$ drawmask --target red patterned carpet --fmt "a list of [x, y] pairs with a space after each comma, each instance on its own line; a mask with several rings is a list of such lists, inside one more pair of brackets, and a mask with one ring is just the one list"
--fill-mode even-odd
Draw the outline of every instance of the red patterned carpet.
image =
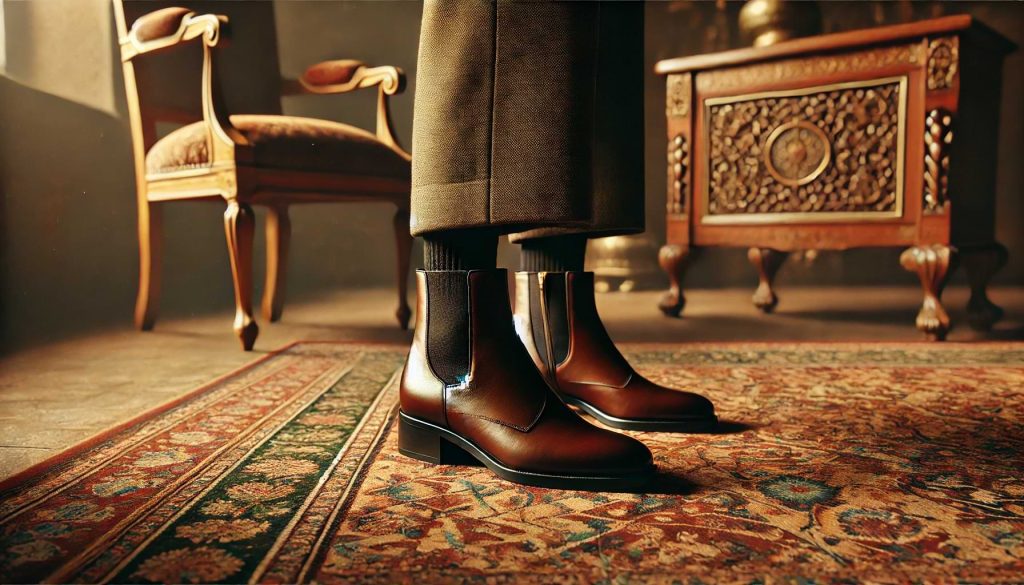
[[1021, 582], [1024, 573], [1024, 344], [821, 344], [639, 345], [628, 348], [637, 368], [659, 381], [703, 391], [714, 399], [726, 424], [717, 435], [636, 434], [652, 448], [662, 475], [644, 494], [587, 493], [523, 487], [498, 480], [481, 467], [430, 466], [398, 455], [395, 446], [396, 377], [404, 357], [403, 347], [362, 344], [301, 343], [290, 347], [0, 485], [0, 577], [5, 582], [370, 582], [375, 583], [504, 582], [899, 582], [920, 581]]

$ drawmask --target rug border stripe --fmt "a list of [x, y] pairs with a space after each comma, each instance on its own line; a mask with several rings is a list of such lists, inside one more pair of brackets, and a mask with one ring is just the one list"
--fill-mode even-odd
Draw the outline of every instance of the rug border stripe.
[[[46, 583], [64, 582], [101, 554], [104, 546], [114, 542], [169, 498], [183, 489], [197, 477], [207, 470], [219, 457], [246, 439], [255, 435], [264, 424], [298, 404], [300, 409], [277, 424], [276, 430], [282, 428], [322, 395], [326, 390], [306, 399], [300, 394], [279, 405], [272, 411], [253, 423], [186, 473], [180, 475], [172, 482], [108, 530], [86, 548], [57, 568], [42, 580]], [[204, 493], [212, 489], [233, 469], [244, 462], [244, 458], [233, 464], [198, 494], [189, 499], [187, 503], [192, 504]], [[250, 453], [271, 438], [275, 429], [256, 445], [248, 449]], [[330, 375], [323, 374], [316, 379], [336, 379], [334, 373]], [[353, 368], [355, 364], [351, 364], [340, 372], [342, 377]], [[187, 505], [182, 507], [176, 515], [182, 514], [191, 508]], [[170, 520], [161, 527], [161, 531], [171, 524]], [[161, 532], [157, 531], [152, 537], [156, 536]], [[138, 553], [138, 548], [131, 556]]]
[[158, 405], [126, 421], [99, 432], [65, 449], [60, 452], [17, 473], [0, 482], [0, 493], [37, 479], [51, 468], [80, 455], [115, 435], [141, 423], [158, 416], [192, 399], [218, 385], [299, 345], [312, 344], [390, 345], [404, 348], [405, 344], [390, 342], [367, 342], [355, 340], [296, 340], [269, 352], [183, 394]]
[[362, 431], [371, 413], [379, 407], [384, 398], [397, 384], [401, 377], [402, 370], [396, 370], [392, 376], [367, 406], [358, 424], [353, 428], [344, 444], [309, 494], [285, 527], [280, 532], [272, 547], [268, 549], [264, 557], [253, 571], [248, 581], [249, 584], [258, 583], [278, 555], [286, 540], [290, 537], [315, 498], [319, 497], [323, 489]]
[[335, 505], [331, 513], [295, 579], [296, 583], [303, 584], [315, 581], [309, 579], [315, 564], [317, 573], [321, 570], [327, 555], [323, 545], [328, 537], [336, 535], [342, 521], [341, 514], [350, 510], [355, 494], [353, 489], [361, 486], [369, 470], [368, 463], [378, 456], [383, 447], [384, 443], [395, 424], [400, 407], [397, 396], [395, 396], [386, 416], [385, 421], [377, 431], [371, 443], [359, 462], [358, 468], [354, 471], [344, 492]]
[[[145, 539], [141, 541], [115, 565], [110, 568], [95, 581], [98, 584], [105, 584], [116, 578], [126, 567], [154, 541], [167, 531], [176, 521], [193, 509], [202, 499], [219, 485], [233, 472], [248, 461], [248, 457], [275, 437], [284, 428], [299, 417], [312, 405], [318, 401], [355, 368], [356, 364], [363, 355], [361, 352], [358, 359], [340, 372], [331, 384], [326, 387], [324, 391], [307, 400], [302, 407], [292, 416], [282, 421], [258, 443], [249, 448], [245, 454], [232, 464], [214, 477], [205, 488], [188, 498], [175, 513], [171, 515]], [[118, 538], [123, 538], [130, 528], [122, 531]], [[138, 523], [143, 518], [139, 518], [133, 525]], [[77, 574], [82, 574], [80, 569]]]
[[[105, 459], [97, 462], [74, 477], [64, 478], [59, 474], [57, 484], [51, 491], [35, 499], [23, 503], [0, 518], [0, 524], [6, 523], [68, 489], [72, 484], [80, 482], [92, 475], [99, 472], [114, 460], [180, 423], [182, 421], [172, 421], [168, 424], [162, 423], [162, 428], [155, 429], [147, 436], [139, 438], [133, 437], [118, 446], [116, 452], [108, 454]], [[172, 408], [132, 427], [140, 429], [158, 421], [160, 416], [171, 413], [174, 409]], [[229, 399], [233, 396], [228, 394], [217, 398], [205, 406], [209, 408]], [[275, 375], [289, 366], [285, 365], [262, 376], [259, 380], [264, 380]], [[209, 395], [209, 392], [194, 396], [193, 400], [201, 400]], [[42, 483], [46, 478], [45, 472], [42, 477], [37, 477], [32, 481]], [[92, 450], [87, 450], [79, 455], [87, 456]], [[229, 384], [235, 380], [225, 381], [225, 385]], [[210, 389], [212, 393], [220, 389]], [[177, 406], [186, 406], [186, 402]], [[25, 485], [34, 485], [30, 483]]]
[[0, 482], [0, 492], [35, 479], [51, 468], [92, 448], [118, 433], [128, 429], [146, 420], [164, 413], [221, 383], [239, 374], [253, 366], [260, 364], [292, 348], [301, 342], [293, 342], [239, 367], [179, 396], [154, 407], [122, 423], [93, 435], [53, 456], [42, 461]]

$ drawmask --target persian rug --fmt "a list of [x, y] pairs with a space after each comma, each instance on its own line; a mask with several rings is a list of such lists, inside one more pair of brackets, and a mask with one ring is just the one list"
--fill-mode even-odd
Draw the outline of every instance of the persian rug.
[[499, 480], [481, 467], [431, 466], [397, 454], [394, 418], [404, 347], [353, 343], [297, 343], [0, 484], [0, 575], [5, 582], [159, 582], [478, 583], [943, 582], [1020, 582], [1024, 574], [1024, 344], [790, 344], [638, 345], [626, 347], [637, 368], [662, 383], [703, 391], [713, 399], [724, 422], [716, 435], [636, 434], [653, 452], [661, 475], [644, 493], [593, 493], [524, 487]]

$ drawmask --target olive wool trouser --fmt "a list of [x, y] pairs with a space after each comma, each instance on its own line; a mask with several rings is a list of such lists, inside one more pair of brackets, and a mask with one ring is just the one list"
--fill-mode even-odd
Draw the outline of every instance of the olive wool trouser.
[[417, 74], [413, 144], [411, 230], [418, 237], [479, 228], [510, 235], [515, 240], [574, 233], [599, 236], [643, 231], [643, 5], [639, 2], [492, 2], [480, 0], [427, 1], [424, 7]]

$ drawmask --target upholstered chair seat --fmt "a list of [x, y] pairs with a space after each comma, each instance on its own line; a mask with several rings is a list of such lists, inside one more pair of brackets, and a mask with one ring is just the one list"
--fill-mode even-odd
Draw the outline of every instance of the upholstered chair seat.
[[[232, 115], [229, 120], [250, 144], [252, 165], [263, 168], [338, 173], [347, 175], [398, 178], [408, 180], [410, 175], [410, 163], [378, 139], [375, 135], [353, 126], [326, 120], [276, 115]], [[146, 155], [147, 174], [158, 174], [209, 166], [207, 125], [200, 121], [174, 130], [155, 144]]]

